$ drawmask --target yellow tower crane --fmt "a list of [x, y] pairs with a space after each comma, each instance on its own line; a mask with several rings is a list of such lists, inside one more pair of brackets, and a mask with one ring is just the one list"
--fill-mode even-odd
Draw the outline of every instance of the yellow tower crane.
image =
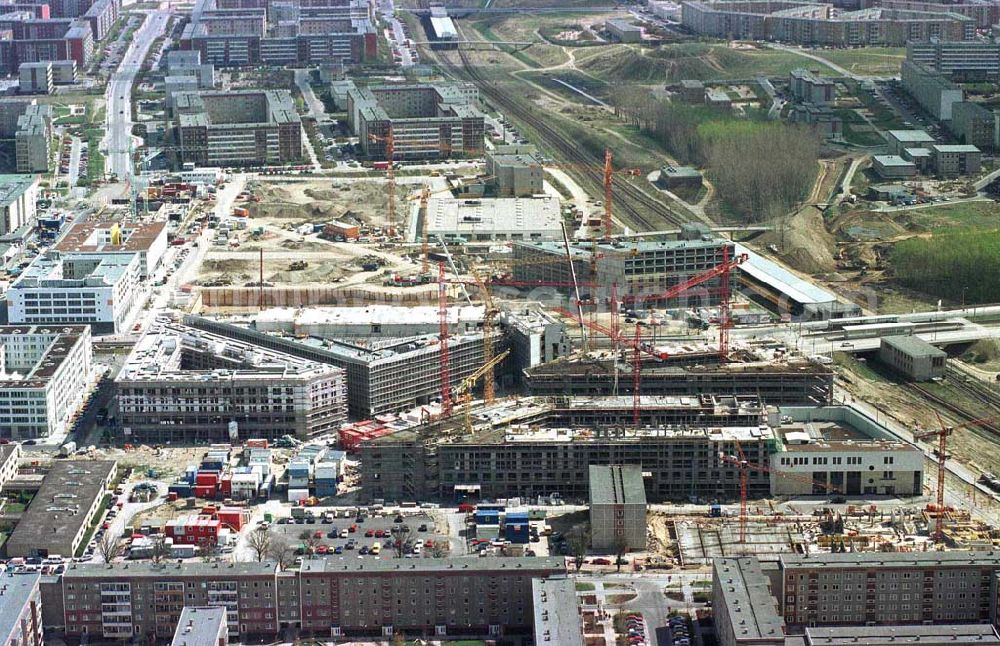
[[464, 380], [453, 392], [456, 397], [462, 401], [464, 414], [464, 422], [466, 433], [471, 434], [472, 430], [471, 419], [471, 391], [480, 378], [487, 374], [492, 382], [494, 368], [509, 356], [511, 350], [507, 349], [487, 362]]
[[[472, 267], [470, 271], [477, 285], [482, 292], [482, 299], [484, 304], [483, 331], [484, 364], [490, 365], [494, 356], [493, 335], [495, 316], [500, 312], [493, 300], [489, 286], [486, 281], [476, 269]], [[495, 398], [495, 381], [493, 371], [487, 371], [484, 380], [484, 400], [488, 403], [492, 403]]]

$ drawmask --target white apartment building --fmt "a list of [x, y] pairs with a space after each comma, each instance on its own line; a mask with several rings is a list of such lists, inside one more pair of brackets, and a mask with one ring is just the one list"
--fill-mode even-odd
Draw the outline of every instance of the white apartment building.
[[36, 216], [36, 204], [39, 192], [39, 178], [35, 175], [11, 174], [0, 175], [0, 235], [6, 235], [33, 221]]
[[89, 324], [95, 334], [117, 334], [127, 329], [134, 309], [140, 302], [142, 267], [138, 254], [64, 253], [52, 250], [48, 254], [38, 257], [8, 290], [9, 322], [16, 324]]
[[65, 233], [54, 249], [65, 253], [118, 254], [123, 255], [138, 254], [143, 278], [147, 278], [154, 273], [168, 247], [167, 222], [161, 221], [138, 223], [111, 221], [87, 221], [75, 224]]
[[57, 431], [60, 425], [68, 419], [80, 402], [91, 370], [92, 354], [90, 329], [84, 325], [53, 328], [34, 326], [0, 326], [0, 438], [19, 440], [47, 437]]
[[924, 454], [914, 446], [893, 438], [883, 427], [857, 409], [845, 405], [820, 408], [798, 407], [781, 407], [782, 424], [777, 430], [776, 450], [770, 456], [772, 494], [778, 496], [843, 494], [848, 495], [885, 495], [906, 496], [921, 495], [922, 489]]

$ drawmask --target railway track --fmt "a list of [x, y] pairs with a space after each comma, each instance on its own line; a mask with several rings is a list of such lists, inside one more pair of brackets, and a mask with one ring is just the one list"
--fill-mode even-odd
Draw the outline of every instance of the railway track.
[[[981, 419], [983, 415], [972, 412], [946, 399], [915, 383], [907, 383], [906, 388], [917, 394], [922, 398], [951, 413], [965, 422]], [[967, 430], [993, 440], [1000, 438], [1000, 422], [984, 422], [979, 424], [966, 427]], [[950, 383], [969, 394], [973, 393], [965, 384], [951, 380]], [[993, 408], [994, 412], [1000, 414], [1000, 408], [994, 400], [982, 402]], [[975, 396], [976, 400], [983, 401], [980, 397]]]
[[948, 364], [946, 371], [946, 379], [957, 388], [963, 391], [972, 398], [982, 403], [1000, 415], [1000, 393], [995, 389], [975, 375]]
[[[529, 108], [515, 100], [491, 83], [469, 62], [467, 53], [463, 50], [458, 50], [462, 65], [457, 65], [445, 55], [439, 55], [438, 60], [455, 75], [464, 76], [472, 80], [494, 105], [537, 132], [546, 147], [550, 148], [566, 161], [577, 167], [568, 169], [587, 183], [592, 195], [602, 195], [604, 190], [603, 161], [581, 149], [579, 144], [547, 124]], [[627, 226], [636, 231], [649, 231], [663, 228], [663, 223], [678, 226], [691, 220], [622, 177], [613, 176], [613, 185], [615, 196], [613, 207], [619, 219]]]

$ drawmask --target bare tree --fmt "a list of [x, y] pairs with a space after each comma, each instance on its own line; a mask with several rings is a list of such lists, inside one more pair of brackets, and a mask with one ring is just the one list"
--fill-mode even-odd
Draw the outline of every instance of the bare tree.
[[444, 558], [450, 554], [450, 544], [445, 540], [435, 540], [430, 550], [430, 555], [434, 558]]
[[253, 552], [256, 558], [257, 562], [261, 562], [267, 557], [271, 547], [272, 539], [272, 535], [269, 531], [262, 527], [258, 527], [250, 532], [247, 538], [247, 543], [249, 547]]
[[96, 548], [98, 554], [104, 563], [110, 563], [120, 556], [124, 553], [124, 547], [120, 540], [110, 532], [106, 532], [98, 542]]
[[590, 543], [590, 535], [589, 528], [581, 525], [573, 528], [567, 535], [567, 542], [573, 556], [573, 560], [576, 571], [580, 571], [584, 563], [586, 554]]
[[306, 550], [306, 553], [313, 554], [320, 541], [315, 535], [313, 531], [305, 530], [299, 534], [299, 539]]
[[158, 563], [170, 555], [170, 547], [166, 541], [166, 536], [162, 534], [156, 534], [151, 537], [151, 547], [150, 558], [154, 563]]
[[617, 572], [620, 572], [622, 566], [625, 562], [624, 556], [629, 552], [629, 547], [628, 542], [625, 536], [617, 536], [615, 543], [615, 553], [616, 557], [615, 562]]
[[405, 553], [405, 545], [411, 532], [411, 528], [406, 524], [401, 524], [393, 527], [390, 531], [394, 541], [394, 547], [398, 558], [402, 558]]
[[286, 570], [292, 567], [295, 561], [295, 555], [293, 546], [286, 541], [283, 537], [274, 537], [271, 541], [267, 552], [267, 556], [277, 562], [280, 570]]

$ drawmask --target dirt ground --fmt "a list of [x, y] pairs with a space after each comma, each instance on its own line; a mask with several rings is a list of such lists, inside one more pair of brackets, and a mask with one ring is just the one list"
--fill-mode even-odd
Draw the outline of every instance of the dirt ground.
[[385, 181], [378, 179], [350, 180], [325, 180], [299, 182], [263, 182], [258, 185], [258, 194], [261, 198], [261, 202], [250, 205], [251, 223], [268, 223], [280, 226], [327, 222], [331, 220], [354, 220], [374, 226], [384, 225], [388, 204]]
[[[886, 411], [899, 422], [912, 429], [937, 429], [940, 424], [934, 408], [925, 400], [912, 392], [850, 359], [839, 366], [839, 371], [848, 381], [846, 388], [855, 398], [869, 402], [882, 411]], [[985, 431], [967, 429], [949, 436], [948, 451], [951, 456], [977, 471], [1000, 473], [1000, 455], [996, 450], [996, 440]], [[948, 413], [941, 412], [942, 417], [947, 421], [963, 421], [950, 419]]]
[[[263, 251], [263, 279], [266, 285], [327, 285], [331, 283], [353, 284], [367, 282], [380, 284], [383, 270], [413, 273], [413, 262], [402, 256], [375, 251], [374, 247], [357, 243], [340, 243], [322, 239], [316, 234], [301, 234], [296, 229], [304, 224], [320, 224], [336, 220], [371, 227], [374, 234], [386, 222], [387, 204], [384, 181], [376, 179], [344, 180], [325, 180], [295, 182], [260, 182], [254, 192], [262, 201], [246, 204], [250, 212], [246, 228], [231, 234], [230, 244], [212, 246], [200, 267], [197, 284], [205, 286], [243, 286], [260, 280], [261, 251]], [[379, 254], [381, 267], [375, 274], [360, 272], [362, 260], [371, 253]], [[410, 189], [404, 186], [398, 193], [398, 225], [403, 226], [403, 215], [409, 211], [409, 202], [404, 198]]]
[[835, 270], [834, 256], [836, 252], [836, 241], [833, 235], [826, 231], [822, 213], [817, 207], [807, 206], [790, 216], [773, 223], [775, 229], [765, 233], [754, 241], [754, 245], [774, 253], [792, 268], [808, 274], [826, 273]]

